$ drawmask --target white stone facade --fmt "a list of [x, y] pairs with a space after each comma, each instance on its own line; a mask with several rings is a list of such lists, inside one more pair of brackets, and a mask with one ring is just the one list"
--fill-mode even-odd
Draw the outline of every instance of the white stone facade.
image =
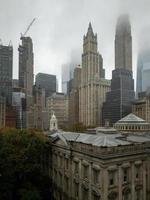
[[106, 94], [110, 89], [110, 81], [109, 81], [103, 78], [105, 77], [105, 72], [103, 68], [103, 60], [101, 55], [99, 54], [97, 46], [97, 35], [94, 35], [91, 25], [90, 23], [89, 26], [87, 34], [84, 38], [83, 50], [82, 59], [81, 80], [81, 84], [79, 90], [79, 119], [80, 123], [83, 123], [83, 125], [88, 126], [97, 126], [101, 124], [101, 111], [102, 105], [105, 100], [105, 96]]

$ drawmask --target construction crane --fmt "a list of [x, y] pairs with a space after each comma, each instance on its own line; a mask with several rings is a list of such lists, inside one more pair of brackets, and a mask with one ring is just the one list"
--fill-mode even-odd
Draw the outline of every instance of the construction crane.
[[21, 32], [21, 38], [26, 36], [27, 33], [35, 21], [36, 19], [35, 17], [28, 26], [25, 32], [24, 33], [23, 35]]

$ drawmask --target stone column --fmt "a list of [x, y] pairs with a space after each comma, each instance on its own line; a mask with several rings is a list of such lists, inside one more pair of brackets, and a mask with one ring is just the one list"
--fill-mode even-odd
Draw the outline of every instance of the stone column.
[[101, 193], [102, 197], [102, 200], [108, 200], [108, 188], [109, 182], [108, 181], [109, 177], [108, 176], [108, 172], [107, 168], [102, 168], [102, 173], [101, 171], [102, 175], [101, 177], [102, 189]]
[[91, 189], [92, 179], [92, 163], [89, 163], [89, 200], [93, 199], [92, 198], [92, 194], [91, 196], [92, 189], [91, 191], [92, 187]]
[[143, 194], [142, 197], [143, 195], [143, 200], [146, 200], [146, 165], [144, 160], [143, 162], [142, 169], [143, 175], [142, 173], [143, 177]]
[[80, 160], [79, 165], [79, 200], [81, 200], [82, 192], [82, 187], [81, 183], [82, 177], [82, 165]]
[[134, 200], [135, 200], [135, 169], [134, 162], [132, 162], [131, 165], [131, 199]]
[[117, 199], [122, 200], [122, 169], [120, 164], [118, 167], [118, 192], [119, 198]]

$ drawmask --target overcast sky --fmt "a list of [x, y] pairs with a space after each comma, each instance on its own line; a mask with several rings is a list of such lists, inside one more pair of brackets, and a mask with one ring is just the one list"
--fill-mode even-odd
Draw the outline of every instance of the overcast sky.
[[34, 75], [38, 72], [43, 72], [57, 75], [60, 80], [61, 73], [61, 66], [66, 63], [71, 62], [71, 58], [78, 63], [81, 59], [80, 56], [82, 52], [83, 36], [87, 31], [89, 21], [91, 21], [94, 30], [98, 35], [98, 44], [99, 52], [102, 54], [104, 62], [104, 67], [106, 70], [106, 78], [111, 78], [111, 70], [114, 69], [114, 46], [115, 26], [118, 15], [126, 13], [129, 14], [132, 26], [133, 46], [133, 65], [134, 75], [135, 77], [137, 55], [139, 48], [142, 44], [138, 39], [147, 38], [146, 44], [150, 43], [150, 0], [0, 0], [0, 37], [3, 43], [4, 44], [8, 44], [11, 39], [14, 49], [14, 78], [18, 77], [18, 48], [20, 33], [25, 31], [28, 25], [35, 16], [37, 18], [34, 24], [28, 33], [33, 39], [35, 59], [34, 66]]

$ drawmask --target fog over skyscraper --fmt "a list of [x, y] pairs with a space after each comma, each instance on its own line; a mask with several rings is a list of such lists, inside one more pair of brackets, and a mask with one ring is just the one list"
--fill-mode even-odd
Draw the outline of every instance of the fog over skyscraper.
[[128, 15], [123, 15], [119, 17], [118, 20], [116, 28], [115, 43], [115, 69], [122, 68], [122, 69], [126, 69], [132, 71], [132, 41], [131, 30], [131, 26], [130, 24]]
[[150, 86], [150, 48], [142, 50], [141, 50], [138, 55], [137, 68], [137, 75], [136, 92], [136, 96], [137, 94], [137, 97], [139, 92], [143, 92], [147, 90]]
[[119, 17], [116, 28], [115, 43], [115, 70], [113, 70], [112, 75], [111, 87], [111, 91], [107, 93], [106, 100], [106, 101], [103, 105], [103, 125], [107, 121], [109, 121], [111, 125], [113, 124], [120, 119], [131, 112], [131, 102], [134, 98], [134, 83], [132, 69], [132, 44], [131, 27], [129, 19], [127, 15], [123, 15]]

